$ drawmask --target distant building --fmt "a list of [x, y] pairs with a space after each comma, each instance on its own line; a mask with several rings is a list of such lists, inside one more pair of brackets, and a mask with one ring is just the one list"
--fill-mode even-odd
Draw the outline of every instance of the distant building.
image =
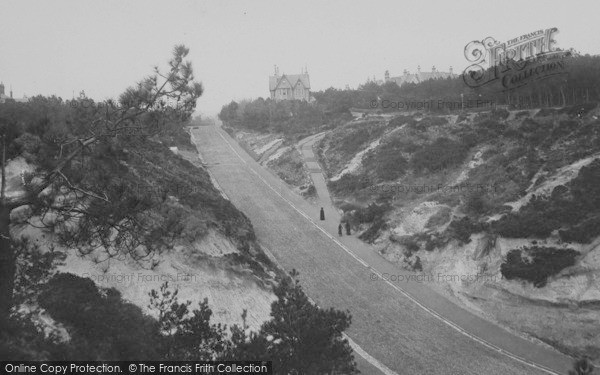
[[308, 72], [306, 68], [304, 70], [301, 74], [288, 75], [284, 74], [279, 76], [279, 70], [276, 65], [274, 75], [269, 77], [269, 82], [270, 98], [276, 101], [287, 100], [296, 100], [311, 101], [310, 90], [310, 81]]
[[432, 79], [439, 79], [454, 78], [458, 76], [453, 73], [452, 67], [449, 68], [449, 72], [441, 72], [436, 69], [435, 66], [432, 67], [431, 72], [421, 72], [421, 69], [419, 65], [416, 73], [411, 73], [405, 69], [402, 76], [390, 77], [389, 71], [385, 71], [385, 82], [395, 82], [399, 87], [404, 83], [420, 83]]
[[10, 94], [8, 97], [5, 93], [5, 88], [4, 84], [0, 81], [0, 103], [4, 103], [8, 100], [13, 100], [19, 102], [25, 102], [29, 100], [26, 98], [13, 98], [12, 88], [11, 87]]

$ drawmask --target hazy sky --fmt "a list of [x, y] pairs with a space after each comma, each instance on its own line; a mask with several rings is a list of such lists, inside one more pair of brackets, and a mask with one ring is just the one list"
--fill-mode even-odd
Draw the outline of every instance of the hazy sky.
[[599, 0], [581, 1], [397, 1], [180, 1], [22, 1], [0, 0], [0, 81], [12, 86], [15, 97], [54, 94], [67, 99], [82, 90], [90, 97], [98, 100], [115, 97], [127, 87], [151, 72], [153, 66], [167, 61], [175, 44], [182, 43], [188, 46], [197, 78], [205, 86], [205, 93], [198, 103], [198, 111], [212, 114], [233, 99], [268, 97], [268, 77], [277, 63], [282, 73], [296, 74], [307, 64], [313, 90], [349, 85], [355, 87], [373, 75], [382, 80], [385, 69], [389, 69], [392, 75], [400, 75], [403, 69], [429, 71], [432, 65], [445, 72], [452, 65], [456, 73], [468, 66], [462, 52], [468, 42], [490, 36], [503, 41], [540, 29], [558, 27], [557, 46], [592, 54], [600, 54], [600, 4]]

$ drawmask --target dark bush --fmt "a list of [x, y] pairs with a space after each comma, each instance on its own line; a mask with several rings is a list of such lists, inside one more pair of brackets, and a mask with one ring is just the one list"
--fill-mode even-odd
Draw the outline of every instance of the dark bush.
[[363, 164], [367, 167], [374, 166], [374, 170], [378, 178], [384, 181], [392, 181], [404, 175], [408, 167], [408, 161], [401, 155], [404, 150], [405, 144], [399, 140], [392, 140], [381, 145], [375, 150], [369, 153], [363, 160]]
[[466, 212], [476, 215], [481, 215], [486, 213], [491, 207], [486, 198], [485, 190], [474, 190], [476, 191], [469, 192], [466, 196], [464, 205]]
[[427, 228], [434, 228], [445, 224], [450, 221], [452, 209], [448, 206], [444, 206], [430, 217], [427, 222], [425, 226]]
[[350, 135], [341, 138], [341, 142], [336, 148], [340, 151], [344, 153], [349, 155], [354, 154], [368, 141], [370, 134], [369, 129], [365, 128], [357, 130]]
[[403, 236], [397, 236], [391, 237], [393, 241], [405, 247], [409, 254], [419, 251], [420, 247], [419, 242], [418, 244], [419, 236], [420, 235], [407, 235]]
[[470, 238], [471, 234], [480, 232], [486, 229], [483, 224], [474, 222], [467, 216], [465, 216], [459, 219], [454, 218], [446, 230], [446, 234], [447, 234], [449, 238], [453, 238], [464, 244], [471, 242]]
[[510, 213], [493, 223], [493, 228], [495, 232], [502, 236], [510, 238], [523, 238], [532, 237], [545, 238], [549, 236], [552, 231], [560, 227], [560, 223], [556, 220], [549, 220], [542, 214], [534, 212], [529, 212], [525, 214], [518, 214]]
[[76, 344], [72, 349], [77, 358], [83, 360], [128, 360], [132, 358], [147, 359], [156, 358], [159, 333], [157, 321], [143, 313], [139, 307], [123, 301], [119, 292], [115, 289], [107, 289], [99, 290], [92, 280], [76, 276], [72, 274], [58, 274], [48, 282], [39, 298], [40, 305], [56, 320], [66, 326], [71, 336], [71, 341]]
[[412, 267], [413, 271], [422, 271], [423, 269], [420, 257], [416, 256]]
[[358, 238], [368, 243], [373, 243], [378, 236], [381, 231], [386, 229], [387, 225], [384, 219], [380, 217], [375, 220], [367, 230], [362, 233]]
[[329, 189], [336, 195], [346, 195], [363, 189], [369, 186], [369, 180], [363, 176], [360, 176], [349, 173], [346, 173], [339, 179], [335, 181], [329, 181], [328, 184]]
[[409, 124], [410, 125], [416, 123], [415, 119], [409, 116], [400, 115], [395, 117], [390, 120], [388, 125], [392, 127], [399, 127], [405, 124]]
[[355, 220], [359, 223], [370, 223], [375, 221], [383, 217], [392, 207], [387, 204], [383, 204], [379, 205], [374, 203], [372, 203], [365, 208], [360, 208], [355, 211], [354, 216]]
[[316, 190], [315, 186], [311, 184], [302, 194], [305, 196], [312, 197], [316, 196]]
[[522, 118], [523, 117], [527, 117], [529, 115], [529, 111], [521, 111], [517, 113], [516, 112], [515, 118], [518, 119]]
[[410, 162], [411, 166], [415, 171], [420, 172], [425, 170], [432, 171], [439, 171], [462, 162], [468, 153], [468, 148], [465, 144], [443, 137], [437, 139], [432, 143], [423, 147], [422, 149], [414, 153]]
[[600, 159], [596, 159], [588, 165], [584, 166], [580, 169], [577, 177], [572, 180], [571, 185], [571, 191], [575, 201], [580, 202], [583, 207], [591, 211], [595, 211], [600, 210]]
[[521, 132], [526, 133], [534, 133], [541, 129], [544, 126], [534, 120], [527, 118], [529, 119], [526, 119], [520, 124], [519, 129]]
[[433, 234], [429, 236], [429, 237], [426, 241], [425, 246], [425, 250], [429, 251], [433, 251], [437, 248], [441, 248], [447, 245], [449, 239], [446, 236], [442, 235]]
[[460, 113], [462, 114], [459, 114], [456, 120], [456, 123], [459, 123], [463, 121], [468, 119], [468, 116], [464, 114]]
[[545, 286], [547, 282], [547, 278], [556, 274], [565, 268], [575, 264], [575, 257], [579, 255], [577, 251], [570, 249], [560, 249], [549, 247], [542, 247], [534, 246], [520, 250], [516, 249], [508, 252], [505, 262], [501, 266], [501, 273], [507, 280], [518, 279], [525, 280], [533, 283], [535, 287], [541, 287]]
[[579, 123], [575, 120], [561, 120], [557, 126], [552, 129], [551, 136], [552, 140], [556, 140], [561, 137], [568, 135], [575, 131], [579, 127]]
[[507, 127], [507, 125], [499, 122], [492, 119], [488, 119], [475, 124], [476, 129], [481, 131], [481, 130], [485, 131], [489, 135], [494, 136], [498, 136], [503, 134]]
[[499, 109], [493, 109], [490, 114], [492, 119], [503, 120], [509, 117], [510, 114], [508, 110], [501, 108]]
[[430, 117], [426, 117], [422, 119], [419, 123], [419, 125], [426, 128], [440, 126], [444, 125], [448, 123], [448, 121], [445, 117], [437, 116], [434, 116]]
[[600, 214], [586, 219], [577, 225], [573, 226], [566, 230], [560, 230], [559, 233], [560, 237], [563, 241], [568, 242], [589, 243], [600, 234]]

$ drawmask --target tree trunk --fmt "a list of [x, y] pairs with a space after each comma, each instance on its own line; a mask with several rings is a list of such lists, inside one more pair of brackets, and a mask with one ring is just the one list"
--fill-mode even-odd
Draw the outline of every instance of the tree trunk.
[[16, 270], [14, 249], [12, 243], [9, 232], [10, 214], [11, 208], [1, 204], [0, 209], [0, 327], [7, 321], [12, 306], [15, 270]]

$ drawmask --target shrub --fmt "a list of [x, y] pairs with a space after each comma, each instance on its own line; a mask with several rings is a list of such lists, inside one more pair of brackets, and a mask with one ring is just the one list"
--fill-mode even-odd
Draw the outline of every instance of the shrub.
[[316, 189], [314, 185], [312, 184], [310, 185], [309, 185], [307, 189], [303, 192], [302, 193], [303, 196], [312, 197], [316, 196]]
[[445, 117], [437, 116], [434, 116], [430, 117], [426, 117], [419, 121], [417, 127], [422, 130], [425, 130], [430, 127], [442, 126], [448, 123], [448, 121]]
[[464, 206], [466, 211], [475, 215], [481, 215], [485, 213], [490, 209], [490, 205], [487, 201], [485, 191], [481, 190], [477, 190], [472, 192], [469, 192], [465, 198]]
[[360, 239], [368, 243], [372, 243], [378, 236], [381, 231], [387, 229], [387, 224], [383, 218], [379, 217], [374, 221], [368, 229], [359, 236], [359, 240]]
[[425, 170], [432, 171], [442, 170], [462, 162], [466, 156], [468, 151], [468, 147], [462, 143], [443, 137], [437, 139], [432, 143], [424, 147], [420, 150], [414, 153], [410, 162], [413, 169], [418, 172]]
[[538, 131], [542, 126], [541, 124], [533, 120], [528, 118], [529, 119], [526, 119], [520, 124], [519, 129], [521, 132], [526, 133], [534, 133]]
[[360, 176], [348, 173], [346, 173], [339, 179], [335, 181], [329, 181], [328, 184], [329, 189], [336, 195], [347, 195], [359, 190], [361, 190], [369, 186], [369, 181], [364, 176]]
[[531, 145], [536, 145], [542, 142], [548, 135], [551, 125], [537, 122], [529, 118], [527, 118], [518, 126], [517, 131], [511, 132], [507, 131], [505, 134], [508, 137], [510, 132], [510, 136], [517, 138], [522, 138], [528, 140]]
[[545, 286], [547, 282], [547, 278], [556, 274], [565, 268], [574, 265], [576, 256], [580, 254], [572, 249], [560, 249], [549, 247], [542, 247], [534, 246], [521, 250], [517, 249], [509, 251], [507, 255], [506, 260], [501, 266], [501, 273], [507, 280], [518, 279], [525, 280], [533, 283], [535, 287], [541, 287]]
[[581, 202], [581, 205], [589, 210], [600, 210], [600, 159], [596, 159], [588, 165], [581, 168], [577, 177], [572, 180], [571, 189], [573, 197], [576, 201]]
[[340, 151], [348, 155], [353, 155], [366, 143], [369, 138], [370, 132], [368, 128], [362, 128], [357, 130], [351, 134], [347, 136], [342, 137], [340, 143], [336, 148]]
[[572, 133], [578, 128], [579, 124], [576, 120], [561, 120], [557, 126], [553, 128], [551, 134], [551, 138], [554, 140]]
[[516, 112], [515, 118], [517, 119], [521, 119], [519, 118], [525, 117], [529, 115], [529, 111], [521, 111], [517, 113]]
[[427, 228], [434, 228], [446, 224], [450, 220], [451, 216], [451, 208], [447, 206], [443, 206], [434, 214], [429, 218], [425, 226]]
[[545, 238], [549, 236], [553, 230], [557, 229], [561, 225], [556, 220], [548, 221], [542, 214], [534, 212], [529, 212], [526, 214], [518, 214], [510, 213], [504, 216], [493, 224], [494, 231], [502, 236], [510, 238], [523, 238], [532, 237]]
[[453, 238], [464, 244], [468, 243], [472, 240], [470, 238], [471, 234], [480, 232], [484, 230], [485, 226], [480, 223], [475, 223], [467, 216], [460, 219], [453, 219], [446, 230], [446, 234], [447, 234], [449, 238]]
[[119, 292], [115, 288], [99, 290], [92, 280], [76, 276], [72, 274], [57, 274], [46, 285], [39, 298], [40, 305], [55, 319], [67, 327], [71, 336], [71, 342], [75, 343], [73, 355], [80, 359], [124, 360], [133, 358], [148, 359], [154, 358], [158, 355], [156, 345], [158, 334], [158, 326], [156, 321], [143, 313], [139, 307], [123, 301]]
[[501, 108], [499, 109], [493, 109], [490, 114], [493, 119], [503, 120], [509, 117], [510, 114], [508, 110]]
[[580, 223], [565, 230], [559, 231], [560, 238], [564, 241], [567, 242], [590, 243], [594, 238], [600, 235], [600, 215], [598, 215], [584, 220]]
[[464, 114], [460, 113], [462, 114], [459, 114], [456, 120], [456, 123], [459, 123], [468, 119], [468, 116]]
[[408, 166], [408, 162], [402, 155], [404, 144], [398, 140], [394, 140], [380, 145], [377, 149], [370, 153], [365, 157], [363, 162], [365, 167], [374, 165], [375, 172], [378, 178], [384, 181], [392, 181], [404, 175]]
[[383, 217], [392, 207], [388, 204], [384, 204], [380, 205], [372, 203], [365, 208], [360, 208], [355, 211], [354, 216], [355, 220], [359, 223], [370, 223], [375, 221]]
[[401, 126], [405, 124], [409, 124], [409, 126], [417, 122], [416, 121], [416, 120], [409, 116], [400, 115], [395, 117], [389, 121], [388, 125], [392, 127], [397, 127]]
[[425, 246], [425, 250], [430, 251], [446, 246], [448, 242], [448, 238], [446, 236], [433, 234], [434, 235], [430, 235], [426, 241]]
[[487, 139], [499, 136], [503, 134], [507, 127], [507, 125], [499, 122], [492, 119], [488, 119], [475, 124], [476, 130], [482, 133], [487, 138], [479, 138], [482, 139]]
[[422, 271], [423, 269], [420, 257], [416, 256], [415, 259], [415, 260], [412, 266], [413, 271]]
[[42, 141], [37, 135], [33, 135], [29, 133], [24, 133], [10, 143], [9, 148], [16, 148], [12, 154], [17, 154], [26, 153], [34, 155], [39, 152], [39, 151], [42, 146]]

